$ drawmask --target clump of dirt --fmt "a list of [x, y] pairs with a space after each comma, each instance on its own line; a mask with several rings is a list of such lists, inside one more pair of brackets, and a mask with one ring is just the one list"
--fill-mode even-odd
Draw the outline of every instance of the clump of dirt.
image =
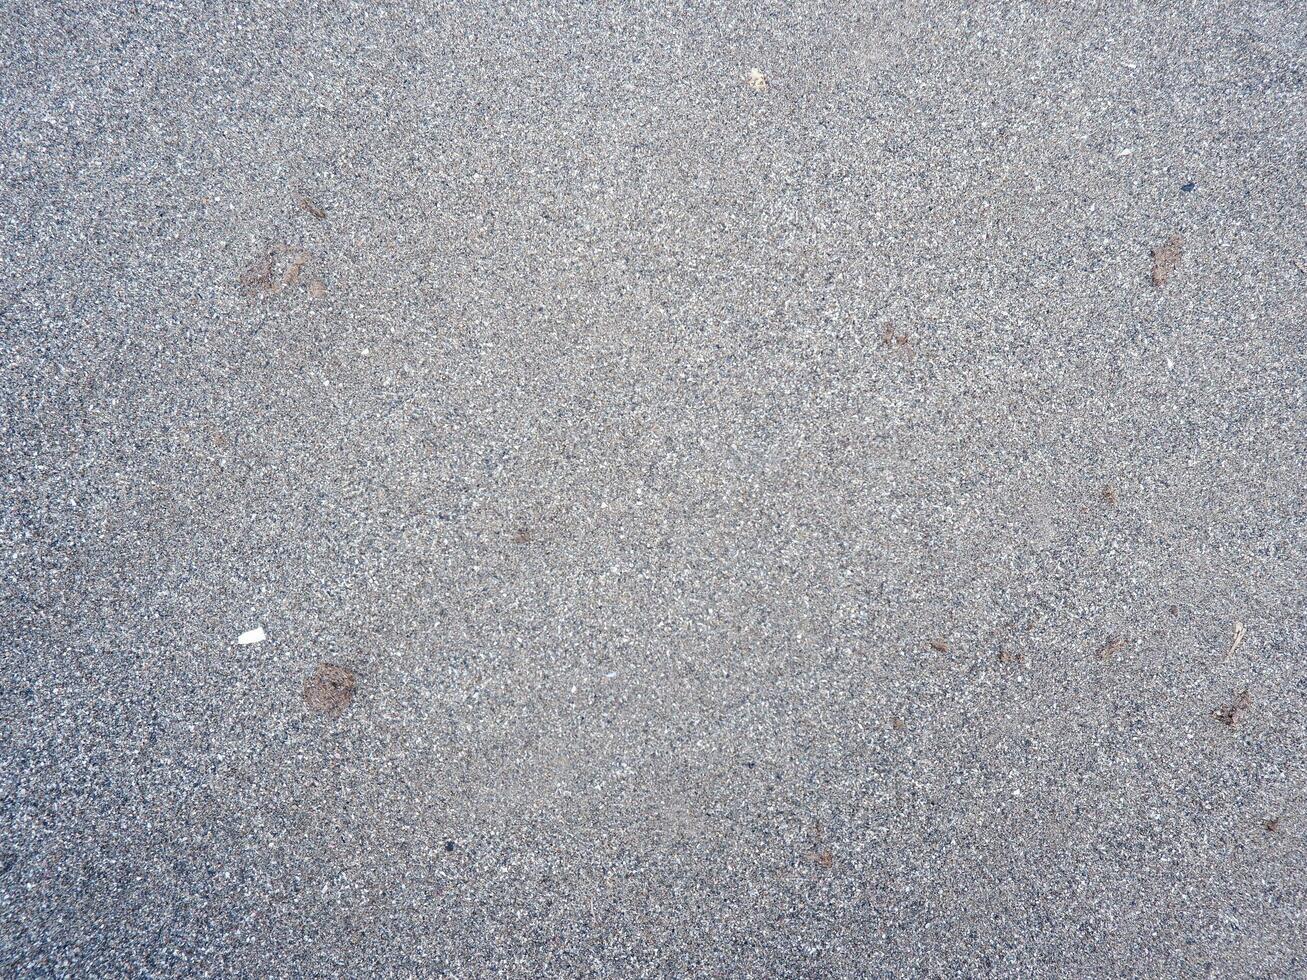
[[945, 653], [950, 652], [950, 646], [948, 642], [941, 638], [931, 639], [929, 643], [930, 648], [936, 652]]
[[306, 704], [310, 709], [334, 718], [339, 716], [351, 704], [357, 684], [357, 677], [350, 669], [337, 665], [323, 662], [318, 664], [313, 675], [305, 682], [303, 695]]
[[269, 246], [259, 258], [240, 274], [239, 287], [241, 294], [248, 297], [271, 295], [280, 289], [279, 277], [277, 271], [277, 246]]
[[[301, 282], [302, 275], [313, 260], [309, 253], [280, 243], [274, 243], [267, 246], [261, 255], [241, 273], [238, 282], [239, 293], [248, 298], [266, 298], [277, 294]], [[311, 299], [318, 300], [326, 297], [326, 289], [319, 276], [309, 275], [305, 277], [307, 291]]]
[[833, 854], [830, 848], [825, 844], [823, 823], [819, 820], [815, 820], [813, 825], [812, 832], [812, 838], [814, 850], [808, 854], [808, 858], [824, 869], [830, 869], [833, 864]]
[[296, 203], [299, 208], [316, 219], [323, 220], [326, 218], [326, 212], [323, 207], [311, 198], [303, 194], [296, 194]]
[[1152, 251], [1151, 255], [1153, 260], [1151, 280], [1153, 286], [1160, 289], [1165, 286], [1170, 277], [1177, 267], [1183, 254], [1183, 240], [1181, 236], [1174, 234], [1169, 237], [1165, 243]]
[[1108, 660], [1125, 648], [1126, 644], [1126, 640], [1120, 636], [1114, 635], [1110, 635], [1107, 640], [1099, 649], [1097, 654], [1100, 659]]
[[882, 335], [882, 341], [885, 346], [911, 352], [911, 343], [908, 334], [897, 332], [896, 328], [894, 324], [887, 324], [884, 328]]
[[1252, 704], [1249, 689], [1244, 689], [1231, 703], [1223, 706], [1214, 713], [1215, 717], [1228, 727], [1234, 727], [1243, 715], [1248, 711]]
[[518, 528], [514, 534], [512, 539], [515, 544], [523, 545], [531, 543], [535, 538], [529, 528]]

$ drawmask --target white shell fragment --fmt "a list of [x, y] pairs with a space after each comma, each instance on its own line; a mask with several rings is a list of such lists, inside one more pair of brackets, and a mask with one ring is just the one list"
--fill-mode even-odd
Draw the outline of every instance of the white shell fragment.
[[239, 645], [249, 645], [261, 642], [266, 639], [266, 633], [262, 627], [258, 627], [242, 633], [238, 638]]

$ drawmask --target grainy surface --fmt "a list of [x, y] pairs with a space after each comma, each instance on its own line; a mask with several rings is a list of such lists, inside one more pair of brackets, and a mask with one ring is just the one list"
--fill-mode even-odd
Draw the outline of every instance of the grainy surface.
[[[1307, 972], [1307, 704], [1303, 404], [1307, 6], [1288, 2], [491, 5], [487, 4], [6, 2], [2, 64], [3, 581], [0, 972], [13, 976], [1299, 976]], [[334, 719], [309, 710], [303, 686], [323, 661], [356, 674], [354, 698]], [[1152, 285], [1152, 251], [1175, 236], [1185, 244], [1162, 289]], [[1216, 716], [1249, 691], [1234, 726]]]

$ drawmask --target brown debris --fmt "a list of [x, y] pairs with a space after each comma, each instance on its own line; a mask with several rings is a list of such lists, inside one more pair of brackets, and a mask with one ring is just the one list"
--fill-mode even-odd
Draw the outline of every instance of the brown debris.
[[1001, 663], [1015, 663], [1020, 664], [1024, 662], [1024, 656], [1021, 652], [1016, 652], [1007, 647], [1001, 647], [998, 654], [998, 658]]
[[1106, 642], [1101, 646], [1097, 652], [1097, 656], [1101, 659], [1106, 660], [1110, 659], [1117, 653], [1124, 649], [1127, 641], [1123, 638], [1113, 634], [1109, 636]]
[[946, 640], [939, 638], [930, 641], [929, 644], [930, 648], [941, 653], [946, 653], [950, 651], [950, 646]]
[[1281, 820], [1278, 816], [1267, 820], [1264, 824], [1265, 829], [1269, 832], [1274, 833], [1278, 832], [1281, 828]]
[[895, 325], [891, 324], [887, 324], [884, 329], [882, 336], [882, 340], [885, 346], [910, 350], [910, 342], [908, 334], [896, 332]]
[[294, 285], [298, 280], [301, 272], [308, 258], [306, 254], [300, 253], [293, 257], [282, 278], [283, 287]]
[[276, 273], [277, 246], [269, 246], [259, 258], [241, 273], [238, 284], [241, 294], [247, 297], [267, 296], [277, 292], [281, 288]]
[[1116, 489], [1110, 485], [1106, 485], [1101, 492], [1102, 499], [1110, 506], [1116, 506], [1118, 502], [1118, 495]]
[[893, 729], [898, 731], [902, 731], [906, 729], [906, 724], [902, 718], [896, 716], [890, 719], [890, 724]]
[[822, 868], [829, 869], [833, 863], [833, 856], [829, 847], [824, 846], [824, 828], [820, 819], [815, 819], [811, 833], [814, 849], [807, 857], [815, 862]]
[[1173, 233], [1163, 245], [1153, 249], [1151, 253], [1153, 261], [1151, 277], [1152, 286], [1159, 289], [1165, 286], [1170, 277], [1179, 264], [1183, 251], [1183, 240], [1181, 236]]
[[533, 536], [531, 532], [528, 528], [518, 528], [514, 534], [512, 539], [515, 544], [523, 545], [533, 542]]
[[1248, 711], [1252, 704], [1249, 690], [1245, 689], [1229, 704], [1223, 706], [1213, 714], [1216, 718], [1228, 727], [1234, 727], [1243, 715]]
[[318, 664], [313, 675], [305, 682], [303, 695], [305, 702], [310, 709], [334, 718], [339, 716], [351, 703], [357, 683], [356, 675], [350, 669], [337, 665], [323, 662]]
[[326, 212], [319, 204], [312, 199], [302, 194], [296, 194], [296, 203], [299, 208], [318, 220], [324, 220], [326, 217]]
[[[300, 282], [302, 274], [312, 259], [309, 253], [297, 250], [280, 243], [268, 245], [262, 255], [240, 275], [238, 284], [241, 295], [252, 298], [263, 298], [272, 296]], [[307, 287], [310, 298], [319, 299], [326, 295], [326, 289], [316, 276], [310, 279]]]

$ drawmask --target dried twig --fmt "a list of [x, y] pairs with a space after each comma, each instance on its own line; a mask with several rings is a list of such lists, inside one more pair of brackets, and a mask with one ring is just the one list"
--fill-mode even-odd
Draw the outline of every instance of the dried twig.
[[1227, 659], [1232, 656], [1240, 647], [1244, 641], [1246, 633], [1246, 629], [1243, 623], [1236, 621], [1234, 625], [1233, 636], [1229, 647], [1226, 654]]

